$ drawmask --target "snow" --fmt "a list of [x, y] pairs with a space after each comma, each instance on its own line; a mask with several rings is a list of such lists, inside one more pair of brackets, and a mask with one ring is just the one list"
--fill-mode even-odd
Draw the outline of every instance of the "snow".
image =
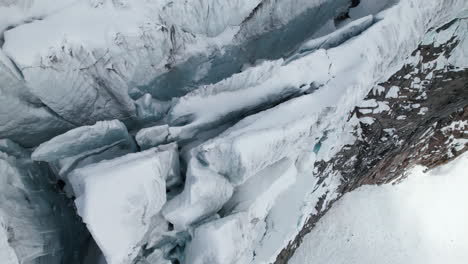
[[297, 171], [292, 161], [287, 158], [276, 163], [262, 171], [237, 188], [231, 198], [225, 205], [221, 212], [222, 215], [227, 215], [222, 218], [205, 223], [195, 228], [193, 234], [193, 239], [189, 244], [186, 251], [185, 263], [211, 263], [215, 264], [232, 263], [243, 263], [252, 258], [255, 242], [260, 240], [265, 233], [267, 228], [264, 223], [265, 218], [276, 201], [281, 194], [288, 190], [291, 185], [295, 182]]
[[295, 182], [297, 171], [293, 162], [286, 158], [266, 168], [240, 186], [236, 188], [231, 198], [224, 206], [223, 211], [232, 213], [241, 212], [247, 212], [250, 219], [255, 219], [262, 220], [267, 216], [269, 211], [274, 204], [278, 196], [285, 191]]
[[[0, 135], [34, 146], [69, 129], [75, 128], [40, 145], [32, 154], [33, 160], [46, 161], [60, 175], [68, 173], [75, 192], [78, 211], [110, 264], [164, 262], [161, 243], [176, 244], [162, 239], [187, 241], [186, 263], [270, 263], [298, 232], [321, 198], [326, 205], [336, 197], [341, 178], [339, 173], [327, 171], [323, 182], [314, 173], [314, 162], [328, 160], [345, 145], [356, 139], [352, 132], [359, 123], [370, 124], [375, 120], [368, 118], [348, 120], [348, 115], [357, 104], [369, 108], [360, 110], [375, 114], [390, 110], [387, 102], [361, 101], [368, 92], [381, 93], [383, 88], [376, 85], [399, 68], [430, 27], [467, 6], [464, 0], [422, 0], [380, 1], [362, 0], [359, 6], [350, 10], [350, 18], [335, 26], [332, 18], [348, 4], [349, 0], [280, 0], [276, 1], [242, 0], [147, 1], [109, 0], [74, 1], [30, 0], [8, 6], [0, 6], [0, 34], [9, 26], [14, 26], [5, 32], [5, 44], [0, 52], [0, 106]], [[442, 35], [427, 39], [439, 43], [455, 33], [463, 43], [450, 58], [438, 57], [438, 66], [443, 67], [449, 61], [465, 66], [466, 20], [453, 25]], [[135, 138], [143, 152], [117, 157], [137, 149], [123, 122], [139, 130]], [[162, 145], [175, 140], [184, 146], [182, 156], [187, 167], [186, 177], [180, 175], [178, 144]], [[8, 148], [17, 155], [23, 155], [21, 151], [11, 150], [10, 142], [0, 142], [0, 150]], [[396, 98], [399, 92], [393, 86], [385, 97]], [[181, 96], [165, 102], [150, 97], [164, 97]], [[192, 240], [175, 238], [175, 234], [192, 235]], [[183, 85], [188, 78], [186, 90], [178, 91], [179, 80]], [[184, 190], [172, 199], [184, 179]], [[126, 145], [124, 152], [115, 151], [121, 144]], [[176, 231], [166, 233], [170, 222]], [[236, 58], [236, 49], [246, 58]], [[420, 79], [412, 87], [423, 87]], [[138, 259], [152, 250], [147, 259]], [[467, 142], [456, 141], [454, 147]]]
[[299, 58], [318, 49], [329, 49], [337, 46], [348, 40], [353, 37], [358, 35], [370, 27], [374, 23], [376, 22], [373, 16], [369, 15], [359, 19], [357, 19], [338, 29], [324, 36], [318, 38], [314, 38], [302, 44], [293, 56], [287, 60], [288, 62], [295, 59]]
[[392, 86], [387, 93], [385, 97], [386, 98], [398, 98], [400, 88], [397, 86]]
[[45, 107], [41, 107], [36, 98], [29, 93], [26, 87], [21, 81], [21, 77], [14, 67], [10, 60], [4, 54], [0, 48], [0, 84], [0, 106], [0, 138], [9, 138], [29, 147], [40, 143], [52, 137], [73, 127], [68, 123], [55, 116], [49, 111]]
[[[376, 15], [380, 20], [362, 33], [339, 46], [328, 50], [318, 50], [281, 67], [271, 74], [271, 86], [300, 86], [301, 84], [315, 82], [316, 86], [323, 86], [312, 94], [302, 96], [283, 103], [278, 106], [245, 118], [215, 138], [204, 143], [194, 150], [194, 156], [214, 171], [226, 176], [236, 187], [266, 167], [285, 157], [293, 158], [300, 156], [302, 149], [314, 147], [316, 138], [321, 138], [325, 130], [335, 131], [335, 141], [330, 141], [329, 150], [319, 154], [326, 158], [353, 138], [342, 125], [346, 122], [347, 115], [377, 83], [387, 78], [404, 63], [406, 57], [416, 46], [428, 28], [444, 14], [458, 12], [459, 8], [467, 5], [465, 1], [454, 1], [449, 4], [436, 1], [407, 0], [399, 2], [394, 6]], [[313, 210], [317, 197], [327, 191], [321, 188], [305, 198], [308, 191], [297, 187], [298, 192], [284, 197], [285, 201], [296, 198], [301, 208], [291, 207], [291, 203], [284, 203], [279, 211], [291, 210], [290, 217], [298, 219], [298, 226], [291, 226], [290, 222], [282, 220], [284, 212], [267, 219], [278, 228], [281, 223], [287, 222], [283, 230], [268, 233], [256, 249], [255, 263], [271, 263], [271, 258], [294, 237], [304, 220]], [[330, 177], [330, 184], [325, 186], [329, 192], [327, 199], [332, 199], [340, 175]], [[381, 103], [374, 109], [376, 113], [389, 110], [388, 103]]]
[[[237, 0], [228, 2], [216, 0], [179, 1], [175, 2], [167, 0], [155, 1], [72, 1], [35, 0], [24, 4], [16, 1], [11, 5], [0, 7], [0, 37], [2, 43], [1, 54], [5, 53], [13, 62], [9, 67], [13, 69], [17, 66], [24, 78], [25, 88], [40, 99], [45, 105], [60, 116], [76, 125], [92, 124], [99, 120], [112, 119], [142, 119], [128, 93], [143, 85], [147, 85], [156, 77], [167, 72], [167, 65], [183, 62], [194, 54], [211, 52], [232, 42], [239, 25], [259, 1]], [[131, 94], [137, 98], [143, 94]], [[11, 26], [6, 32], [2, 30]]]
[[135, 138], [137, 142], [141, 149], [146, 149], [157, 146], [167, 141], [170, 132], [169, 131], [169, 126], [167, 125], [163, 125], [159, 126], [156, 126], [142, 129], [136, 134]]
[[32, 155], [32, 159], [38, 161], [53, 161], [82, 154], [91, 152], [120, 143], [128, 145], [131, 150], [134, 144], [124, 124], [116, 119], [111, 121], [100, 121], [91, 126], [78, 127], [60, 135], [38, 146]]
[[[197, 150], [197, 157], [217, 172], [228, 177], [234, 185], [242, 183], [249, 177], [270, 164], [288, 155], [293, 155], [297, 146], [305, 144], [314, 133], [313, 126], [318, 120], [318, 116], [323, 116], [329, 111], [328, 124], [339, 123], [341, 118], [346, 115], [383, 75], [389, 74], [388, 68], [400, 66], [406, 57], [416, 46], [426, 29], [424, 21], [435, 18], [442, 10], [448, 10], [457, 5], [444, 6], [438, 2], [423, 3], [417, 0], [401, 2], [378, 15], [383, 18], [361, 34], [339, 46], [326, 51], [319, 50], [278, 68], [271, 75], [267, 82], [271, 90], [277, 87], [300, 87], [301, 84], [315, 82], [317, 86], [324, 85], [312, 94], [291, 100], [276, 107], [246, 118], [227, 130], [218, 137], [203, 144]], [[382, 103], [373, 111], [378, 112], [389, 110], [388, 104]], [[411, 24], [405, 30], [401, 30], [400, 24]], [[466, 3], [457, 2], [460, 6]], [[396, 37], [389, 38], [389, 34]]]
[[304, 242], [290, 261], [291, 264], [316, 263], [358, 263], [362, 264], [371, 263], [449, 263], [458, 264], [465, 263], [468, 258], [468, 228], [466, 224], [468, 220], [468, 214], [466, 208], [468, 181], [466, 174], [468, 167], [468, 155], [464, 154], [455, 160], [429, 172], [424, 172], [424, 168], [420, 167], [415, 168], [408, 172], [408, 178], [400, 183], [394, 185], [372, 186], [364, 186], [346, 195], [332, 207], [330, 211], [320, 220], [314, 230], [304, 238]]
[[15, 253], [13, 248], [9, 245], [8, 241], [9, 237], [8, 236], [7, 231], [4, 227], [5, 225], [2, 220], [2, 216], [0, 214], [0, 261], [5, 264], [18, 264], [20, 263]]
[[184, 121], [189, 119], [190, 123], [180, 128], [182, 135], [178, 135], [176, 139], [183, 139], [190, 138], [194, 134], [200, 130], [212, 127], [216, 124], [232, 118], [233, 114], [239, 115], [263, 104], [278, 101], [292, 94], [297, 94], [306, 90], [300, 87], [274, 86], [268, 81], [276, 70], [284, 61], [280, 61], [266, 62], [254, 67], [252, 67], [242, 73], [236, 74], [216, 84], [204, 86], [190, 93], [179, 99], [169, 113], [169, 123], [175, 126]]
[[152, 98], [150, 94], [146, 94], [142, 96], [142, 97], [135, 101], [137, 119], [142, 123], [148, 123], [157, 121], [163, 118], [168, 110], [169, 105], [167, 102], [163, 102]]
[[151, 149], [143, 152], [131, 154], [118, 158], [93, 164], [73, 171], [69, 177], [77, 197], [75, 203], [79, 214], [83, 219], [109, 264], [121, 264], [128, 263], [134, 259], [139, 252], [144, 237], [149, 230], [152, 218], [157, 215], [166, 201], [166, 180], [171, 172], [163, 152], [157, 149]]
[[239, 213], [209, 222], [198, 227], [194, 230], [193, 239], [189, 244], [186, 250], [185, 263], [196, 264], [203, 264], [207, 263], [218, 264], [236, 263], [248, 245], [250, 235], [247, 228], [249, 224], [246, 220], [245, 214]]
[[162, 213], [166, 220], [174, 225], [175, 230], [186, 230], [189, 226], [197, 221], [210, 216], [219, 211], [222, 207], [230, 198], [233, 192], [233, 186], [222, 176], [212, 171], [201, 164], [193, 157], [189, 162], [185, 184], [183, 192], [168, 202], [163, 208]]

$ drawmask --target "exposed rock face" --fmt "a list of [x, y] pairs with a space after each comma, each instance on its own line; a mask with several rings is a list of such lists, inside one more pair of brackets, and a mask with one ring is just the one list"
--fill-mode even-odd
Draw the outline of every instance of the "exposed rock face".
[[[339, 190], [340, 196], [366, 184], [382, 184], [396, 181], [405, 176], [405, 170], [416, 165], [423, 165], [430, 169], [446, 163], [468, 150], [468, 69], [464, 63], [454, 60], [459, 51], [468, 49], [466, 28], [468, 24], [468, 18], [460, 17], [428, 32], [426, 37], [410, 57], [405, 65], [385, 82], [378, 85], [368, 94], [362, 104], [351, 114], [359, 118], [360, 122], [354, 133], [360, 137], [352, 144], [346, 145], [330, 161], [317, 161], [315, 167], [319, 169], [314, 173], [324, 180], [333, 172], [339, 172], [343, 177]], [[315, 225], [331, 206], [332, 202], [324, 206], [323, 199], [316, 205], [317, 213], [311, 216], [301, 231], [279, 255], [275, 263], [287, 263], [297, 247], [301, 244], [302, 239]]]

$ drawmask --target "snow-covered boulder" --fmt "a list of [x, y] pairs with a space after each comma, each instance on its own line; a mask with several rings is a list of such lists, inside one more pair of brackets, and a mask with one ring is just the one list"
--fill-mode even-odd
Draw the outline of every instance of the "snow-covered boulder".
[[171, 168], [165, 152], [157, 149], [150, 149], [146, 151], [131, 154], [111, 160], [103, 161], [73, 171], [70, 175], [70, 180], [77, 197], [75, 201], [79, 214], [83, 219], [109, 264], [118, 264], [131, 263], [137, 256], [145, 243], [146, 237], [155, 218], [166, 201], [166, 180], [170, 177], [175, 168]]

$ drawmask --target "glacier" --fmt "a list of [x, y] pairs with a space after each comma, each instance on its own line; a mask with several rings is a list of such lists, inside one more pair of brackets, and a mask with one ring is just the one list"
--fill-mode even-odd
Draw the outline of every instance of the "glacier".
[[34, 163], [30, 158], [31, 153], [9, 140], [0, 140], [0, 168], [1, 174], [0, 197], [1, 201], [0, 206], [1, 262], [14, 264], [25, 263], [80, 263], [82, 257], [81, 248], [86, 245], [87, 233], [66, 197], [55, 190], [52, 184], [54, 176], [48, 167], [43, 164]]
[[[72, 186], [76, 197], [75, 203], [79, 214], [83, 219], [109, 264], [129, 263], [135, 259], [144, 243], [146, 233], [150, 232], [152, 221], [157, 221], [157, 216], [166, 201], [166, 180], [172, 181], [174, 170], [179, 169], [168, 165], [178, 163], [159, 157], [164, 155], [171, 149], [161, 151], [157, 148], [147, 150], [143, 152], [129, 154], [115, 159], [103, 161], [74, 170], [69, 177]], [[169, 224], [164, 221], [158, 221], [158, 225]], [[170, 157], [175, 158], [172, 154]]]
[[[311, 221], [323, 216], [332, 205], [354, 186], [345, 169], [364, 162], [353, 156], [343, 158], [343, 151], [362, 139], [367, 130], [381, 124], [376, 116], [404, 110], [393, 109], [392, 100], [401, 100], [407, 89], [417, 90], [441, 74], [457, 78], [468, 67], [466, 47], [468, 3], [464, 0], [233, 0], [154, 1], [144, 0], [0, 0], [0, 169], [2, 173], [0, 199], [0, 263], [173, 264], [297, 263], [312, 260], [299, 245], [311, 226]], [[415, 80], [409, 87], [382, 87], [399, 69], [420, 66], [421, 71], [434, 68], [434, 76], [401, 78]], [[453, 158], [467, 148], [466, 133], [458, 132], [459, 123], [454, 123], [451, 137], [446, 143]], [[415, 53], [421, 45], [434, 48], [439, 54], [429, 62]], [[395, 145], [401, 144], [395, 129], [386, 128], [381, 140], [395, 139]], [[416, 101], [406, 108], [419, 110], [421, 117], [434, 112]], [[448, 103], [461, 107], [457, 114], [466, 111], [466, 95]], [[385, 100], [365, 98], [372, 93], [379, 97], [386, 90]], [[402, 120], [410, 116], [400, 114], [394, 120]]]

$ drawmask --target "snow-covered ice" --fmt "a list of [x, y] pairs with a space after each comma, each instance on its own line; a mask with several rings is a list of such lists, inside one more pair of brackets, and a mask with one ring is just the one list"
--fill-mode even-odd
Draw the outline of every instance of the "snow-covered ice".
[[100, 121], [93, 125], [80, 127], [69, 131], [54, 138], [38, 146], [32, 155], [32, 159], [39, 161], [53, 161], [84, 154], [91, 154], [121, 143], [125, 144], [131, 151], [134, 147], [134, 144], [124, 124], [116, 119], [111, 121]]
[[130, 263], [138, 254], [144, 242], [143, 240], [151, 225], [151, 221], [159, 212], [166, 201], [166, 180], [173, 172], [173, 168], [170, 168], [165, 152], [155, 148], [142, 152], [129, 154], [112, 160], [104, 161], [74, 170], [69, 177], [77, 197], [75, 201], [79, 214], [83, 219], [96, 242], [103, 252], [109, 264], [119, 264]]
[[211, 263], [215, 264], [232, 263], [244, 263], [252, 258], [255, 242], [260, 240], [267, 230], [264, 221], [271, 208], [275, 203], [277, 198], [291, 186], [295, 182], [297, 171], [293, 162], [288, 159], [284, 159], [269, 167], [259, 173], [237, 188], [232, 197], [226, 204], [220, 214], [227, 214], [222, 218], [204, 223], [194, 229], [193, 234], [193, 239], [189, 243], [185, 255], [185, 263]]
[[9, 264], [28, 263], [48, 263], [52, 264], [67, 263], [79, 263], [80, 253], [80, 247], [86, 238], [87, 233], [63, 195], [55, 191], [54, 187], [51, 183], [53, 176], [44, 164], [38, 164], [31, 161], [29, 152], [11, 141], [3, 139], [0, 142], [0, 250], [0, 262]]
[[223, 205], [227, 202], [232, 195], [233, 191], [233, 186], [222, 176], [212, 171], [208, 168], [204, 166], [194, 158], [189, 161], [184, 189], [183, 192], [168, 202], [164, 207], [162, 211], [163, 216], [172, 224], [176, 230], [186, 230], [189, 226], [197, 221], [214, 214], [221, 209]]

